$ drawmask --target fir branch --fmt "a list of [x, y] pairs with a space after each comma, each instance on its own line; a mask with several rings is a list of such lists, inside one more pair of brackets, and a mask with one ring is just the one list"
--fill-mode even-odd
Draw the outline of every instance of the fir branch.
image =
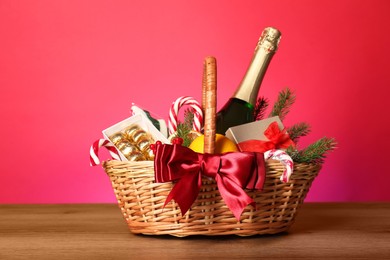
[[188, 138], [190, 134], [191, 128], [188, 128], [186, 124], [182, 123], [178, 123], [177, 130], [175, 136], [175, 137], [179, 137], [183, 139], [183, 144], [181, 145], [188, 147], [192, 141], [193, 140], [189, 140], [189, 138]]
[[292, 126], [287, 128], [287, 132], [289, 135], [291, 140], [296, 144], [297, 144], [300, 138], [300, 137], [307, 136], [311, 131], [310, 126], [308, 123], [302, 122], [292, 125]]
[[294, 162], [298, 162], [299, 160], [299, 152], [297, 148], [295, 147], [297, 146], [290, 146], [286, 149], [286, 153], [291, 157]]
[[301, 163], [323, 163], [324, 160], [329, 152], [333, 150], [337, 147], [337, 143], [335, 139], [333, 138], [323, 137], [306, 148], [300, 151], [292, 147], [289, 147], [286, 151], [290, 156], [293, 160], [294, 162]]
[[184, 124], [185, 124], [191, 129], [192, 126], [194, 121], [194, 114], [193, 110], [187, 109], [184, 112]]
[[269, 101], [267, 98], [263, 97], [259, 97], [256, 103], [254, 110], [254, 120], [256, 121], [260, 120], [264, 118], [265, 112], [269, 105]]
[[184, 122], [178, 122], [177, 128], [176, 137], [179, 137], [183, 139], [183, 144], [181, 145], [188, 147], [191, 143], [193, 140], [193, 135], [190, 134], [190, 133], [192, 129], [194, 118], [194, 114], [191, 110], [187, 109], [184, 113]]
[[287, 89], [281, 91], [278, 96], [278, 97], [270, 114], [269, 117], [278, 116], [279, 116], [280, 119], [282, 122], [288, 113], [290, 108], [295, 101], [296, 97], [294, 93], [288, 88], [285, 88]]

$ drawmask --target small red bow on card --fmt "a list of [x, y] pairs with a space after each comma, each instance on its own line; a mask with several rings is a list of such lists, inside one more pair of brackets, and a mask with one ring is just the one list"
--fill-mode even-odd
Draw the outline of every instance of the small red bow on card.
[[264, 132], [264, 134], [268, 139], [268, 141], [258, 140], [249, 140], [238, 143], [238, 148], [239, 146], [240, 151], [257, 152], [263, 153], [269, 150], [276, 149], [287, 148], [292, 145], [295, 146], [294, 142], [290, 138], [286, 130], [287, 129], [280, 130], [277, 122], [272, 122]]
[[255, 208], [255, 202], [246, 193], [243, 189], [262, 189], [265, 179], [265, 173], [264, 154], [245, 152], [234, 152], [222, 154], [203, 154], [197, 153], [186, 147], [176, 144], [175, 145], [163, 144], [156, 142], [153, 148], [155, 153], [154, 165], [155, 175], [155, 181], [159, 183], [173, 181], [177, 181], [166, 199], [164, 206], [173, 199], [177, 202], [183, 215], [186, 213], [196, 199], [202, 184], [202, 176], [209, 177], [215, 179], [220, 193], [226, 204], [233, 213], [238, 221], [242, 212], [249, 203]]

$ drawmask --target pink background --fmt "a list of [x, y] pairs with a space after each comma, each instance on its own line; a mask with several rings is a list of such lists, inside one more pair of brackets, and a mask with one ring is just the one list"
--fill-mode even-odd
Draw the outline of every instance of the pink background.
[[307, 201], [390, 201], [390, 194], [387, 188], [390, 178], [388, 161], [389, 133], [388, 97], [390, 84], [389, 68], [390, 48], [390, 0], [350, 0], [252, 1], [240, 0], [218, 1], [171, 1], [24, 1], [2, 0], [0, 4], [0, 112], [2, 124], [0, 129], [1, 143], [0, 203], [69, 203], [116, 202], [109, 181], [101, 167], [90, 168], [89, 163], [89, 148], [93, 141], [101, 137], [102, 130], [129, 116], [130, 105], [132, 101], [166, 119], [171, 101], [182, 95], [190, 95], [200, 99], [201, 78], [203, 57], [214, 55], [218, 62], [219, 107], [226, 101], [240, 81], [249, 62], [259, 35], [265, 26], [275, 26], [284, 33], [279, 50], [273, 60], [263, 83], [260, 94], [274, 100], [280, 90], [288, 86], [296, 92], [298, 99], [286, 121], [286, 125], [302, 121], [310, 122], [312, 134], [301, 141], [302, 147], [323, 136], [335, 137], [339, 142], [339, 148], [328, 157], [308, 196]]

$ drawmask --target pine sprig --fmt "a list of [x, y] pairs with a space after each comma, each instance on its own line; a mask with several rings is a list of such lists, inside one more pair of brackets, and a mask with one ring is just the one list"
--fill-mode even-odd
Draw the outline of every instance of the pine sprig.
[[190, 130], [192, 126], [194, 121], [194, 112], [192, 110], [188, 109], [187, 108], [184, 112], [184, 124], [190, 128]]
[[177, 128], [176, 137], [179, 137], [183, 139], [183, 144], [181, 145], [188, 147], [191, 143], [193, 141], [192, 136], [190, 133], [191, 132], [194, 119], [194, 113], [190, 110], [188, 109], [184, 111], [184, 122], [178, 122]]
[[257, 121], [263, 119], [265, 115], [265, 112], [269, 105], [269, 101], [267, 98], [263, 97], [259, 97], [256, 103], [254, 110], [254, 120]]
[[290, 146], [286, 151], [290, 156], [294, 162], [301, 163], [323, 163], [324, 160], [329, 152], [333, 150], [337, 147], [337, 141], [333, 138], [323, 137], [317, 141], [300, 151]]
[[294, 93], [288, 88], [285, 88], [287, 89], [281, 91], [278, 96], [278, 97], [270, 114], [269, 117], [278, 116], [282, 122], [290, 110], [290, 108], [295, 101], [296, 97]]
[[287, 128], [287, 132], [289, 135], [291, 140], [296, 144], [297, 144], [300, 138], [304, 136], [307, 136], [311, 131], [310, 126], [308, 123], [302, 122], [292, 125], [292, 126]]

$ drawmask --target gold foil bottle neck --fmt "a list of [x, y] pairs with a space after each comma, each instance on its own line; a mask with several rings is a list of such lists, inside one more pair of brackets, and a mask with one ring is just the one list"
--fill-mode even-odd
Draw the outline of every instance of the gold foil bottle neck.
[[254, 56], [253, 54], [252, 60], [241, 82], [233, 96], [233, 97], [244, 101], [254, 106], [257, 100], [258, 93], [263, 79], [266, 72], [269, 64], [274, 54], [278, 47], [279, 42], [281, 38], [281, 34], [280, 31], [272, 27], [266, 27], [263, 31], [256, 46]]
[[263, 30], [262, 34], [259, 39], [258, 43], [255, 49], [257, 52], [258, 48], [262, 48], [268, 52], [274, 52], [277, 50], [281, 37], [281, 32], [275, 28], [272, 27], [268, 27]]

